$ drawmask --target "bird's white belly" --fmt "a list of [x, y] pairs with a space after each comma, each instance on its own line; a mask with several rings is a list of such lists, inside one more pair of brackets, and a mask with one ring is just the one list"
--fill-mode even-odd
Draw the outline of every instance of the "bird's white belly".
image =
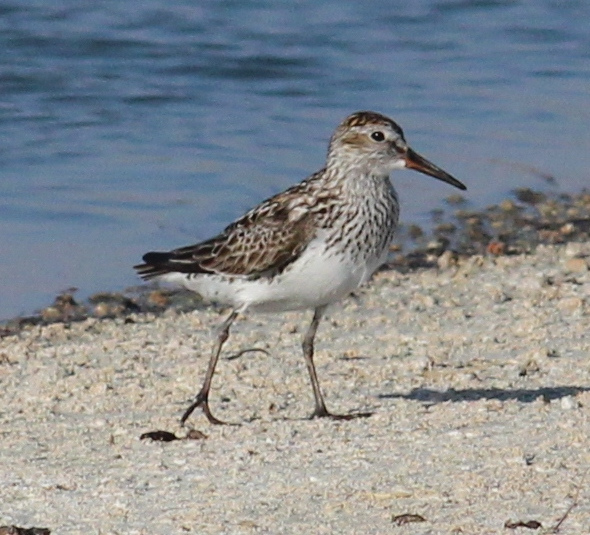
[[252, 310], [262, 312], [277, 312], [291, 310], [309, 309], [332, 303], [346, 296], [352, 291], [367, 281], [381, 263], [386, 253], [380, 258], [354, 262], [350, 256], [334, 249], [326, 251], [323, 243], [318, 241], [307, 248], [300, 258], [275, 277], [263, 277], [253, 280], [237, 277], [230, 278], [216, 275], [198, 275], [189, 278], [185, 275], [171, 274], [165, 278], [172, 282], [179, 282], [187, 288], [198, 293], [208, 300], [232, 306], [240, 310]]

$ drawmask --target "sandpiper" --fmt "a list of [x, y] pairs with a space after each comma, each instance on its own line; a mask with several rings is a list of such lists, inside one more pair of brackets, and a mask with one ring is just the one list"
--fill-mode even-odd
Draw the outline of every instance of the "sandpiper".
[[389, 179], [390, 172], [395, 169], [414, 169], [465, 190], [465, 185], [411, 149], [406, 142], [402, 130], [393, 120], [379, 113], [364, 111], [351, 114], [336, 129], [330, 141], [325, 167], [301, 182], [266, 200], [232, 223], [218, 235], [200, 243], [166, 252], [149, 252], [143, 256], [144, 263], [134, 267], [145, 280], [156, 278], [179, 283], [209, 300], [232, 307], [231, 312], [219, 328], [203, 384], [195, 399], [181, 417], [182, 425], [197, 407], [201, 407], [209, 421], [214, 424], [224, 424], [213, 415], [209, 405], [210, 387], [221, 350], [229, 335], [230, 327], [238, 315], [247, 311], [268, 312], [309, 309], [315, 313], [303, 340], [303, 354], [313, 389], [315, 409], [311, 416], [345, 419], [369, 415], [365, 413], [340, 415], [329, 412], [322, 396], [314, 364], [314, 340], [319, 323], [328, 305], [345, 297], [368, 280], [387, 257], [388, 249], [398, 223], [399, 211], [398, 197]]

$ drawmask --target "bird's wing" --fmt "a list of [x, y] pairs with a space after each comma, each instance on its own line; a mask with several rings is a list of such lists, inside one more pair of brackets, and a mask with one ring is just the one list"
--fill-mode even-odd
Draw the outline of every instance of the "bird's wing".
[[313, 221], [317, 211], [310, 209], [311, 198], [308, 192], [296, 191], [307, 184], [303, 183], [267, 200], [230, 225], [219, 235], [200, 243], [168, 252], [149, 252], [143, 258], [145, 263], [134, 267], [145, 280], [171, 272], [223, 274], [230, 276], [243, 276], [254, 278], [271, 275], [281, 271], [297, 258], [315, 236], [316, 228]]

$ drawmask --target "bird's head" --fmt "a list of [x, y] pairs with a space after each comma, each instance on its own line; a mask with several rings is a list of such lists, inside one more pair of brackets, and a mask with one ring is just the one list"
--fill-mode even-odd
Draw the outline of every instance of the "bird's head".
[[411, 149], [406, 142], [403, 132], [399, 125], [389, 118], [376, 112], [364, 111], [354, 113], [348, 117], [338, 126], [331, 139], [328, 153], [327, 166], [332, 169], [336, 166], [347, 168], [353, 167], [374, 175], [388, 175], [392, 170], [406, 168], [418, 171], [448, 183], [462, 190], [466, 189], [465, 185], [446, 172]]

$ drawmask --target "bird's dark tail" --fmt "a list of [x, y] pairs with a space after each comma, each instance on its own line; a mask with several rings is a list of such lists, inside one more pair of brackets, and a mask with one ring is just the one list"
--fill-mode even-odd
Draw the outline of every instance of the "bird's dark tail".
[[149, 280], [176, 270], [170, 265], [170, 261], [173, 255], [168, 252], [147, 252], [142, 258], [145, 263], [136, 265], [135, 264], [134, 268], [142, 279]]

